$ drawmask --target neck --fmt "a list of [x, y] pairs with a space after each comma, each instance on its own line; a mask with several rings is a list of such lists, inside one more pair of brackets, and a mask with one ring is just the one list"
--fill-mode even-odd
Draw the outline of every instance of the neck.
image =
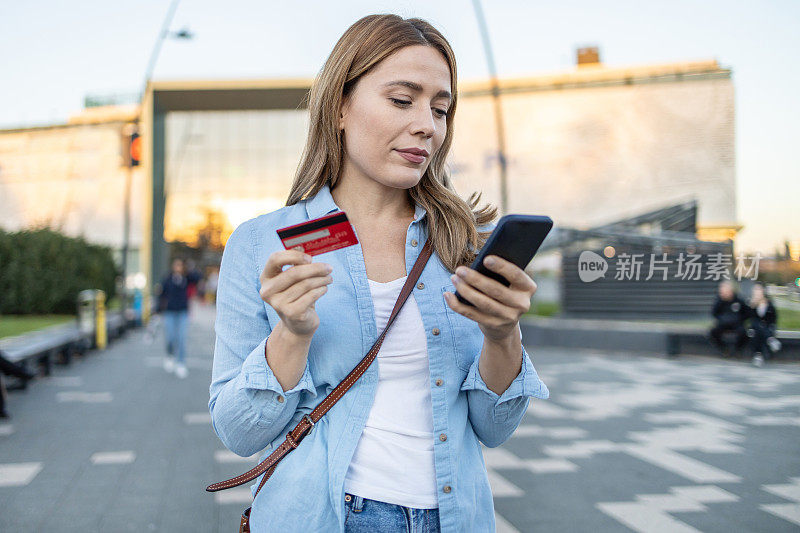
[[369, 178], [357, 178], [353, 176], [348, 176], [343, 172], [342, 176], [336, 185], [335, 189], [331, 189], [331, 195], [339, 208], [346, 212], [349, 220], [355, 224], [363, 221], [371, 225], [392, 225], [402, 220], [406, 220], [410, 223], [415, 214], [415, 205], [406, 189], [387, 186]]

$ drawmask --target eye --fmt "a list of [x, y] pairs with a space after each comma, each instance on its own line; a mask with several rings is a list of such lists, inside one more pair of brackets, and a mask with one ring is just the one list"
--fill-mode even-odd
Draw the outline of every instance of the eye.
[[[406, 106], [411, 104], [412, 102], [389, 97], [389, 98], [394, 104], [401, 106]], [[449, 115], [448, 111], [441, 109], [437, 108], [433, 108], [434, 110], [440, 118], [444, 118]]]

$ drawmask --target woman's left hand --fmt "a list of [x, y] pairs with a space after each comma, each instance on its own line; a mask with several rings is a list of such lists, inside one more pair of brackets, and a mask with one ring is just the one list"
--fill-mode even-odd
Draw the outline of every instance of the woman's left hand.
[[[538, 286], [523, 270], [514, 264], [495, 255], [489, 255], [484, 260], [484, 264], [488, 269], [501, 275], [511, 283], [508, 287], [494, 279], [466, 266], [461, 266], [456, 269], [456, 274], [451, 277], [456, 289], [462, 297], [473, 303], [475, 307], [461, 303], [453, 293], [445, 293], [446, 300], [450, 308], [464, 316], [477, 322], [485, 337], [491, 340], [500, 341], [509, 339], [519, 327], [519, 318], [529, 310], [532, 298]], [[494, 259], [494, 264], [487, 263], [487, 259]]]

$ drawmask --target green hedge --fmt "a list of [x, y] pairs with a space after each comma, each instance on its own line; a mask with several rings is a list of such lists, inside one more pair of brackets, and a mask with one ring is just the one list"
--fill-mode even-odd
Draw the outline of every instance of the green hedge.
[[114, 298], [116, 291], [116, 280], [121, 274], [115, 263], [110, 247], [88, 243], [84, 238], [71, 238], [49, 229], [35, 229], [11, 233], [0, 230], [0, 314], [75, 314], [77, 294], [83, 289], [101, 289], [105, 291], [107, 300]]

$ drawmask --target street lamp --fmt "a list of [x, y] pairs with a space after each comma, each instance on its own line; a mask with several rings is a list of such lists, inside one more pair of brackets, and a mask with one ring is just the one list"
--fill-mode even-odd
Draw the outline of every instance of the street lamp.
[[[189, 29], [185, 28], [174, 32], [169, 30], [171, 23], [180, 0], [173, 0], [166, 15], [150, 56], [146, 70], [142, 89], [139, 95], [139, 115], [136, 122], [140, 121], [142, 109], [147, 87], [152, 77], [164, 40], [168, 37], [179, 39], [190, 39], [194, 37]], [[130, 217], [130, 193], [132, 178], [132, 170], [134, 165], [131, 157], [128, 157], [123, 211], [124, 210], [123, 231], [122, 266], [122, 290], [121, 305], [124, 318], [127, 307], [127, 281]], [[131, 131], [122, 133], [131, 136], [135, 125], [128, 126]], [[149, 306], [149, 297], [144, 300]], [[146, 309], [145, 316], [149, 315], [149, 309]], [[140, 144], [142, 139], [137, 139]]]
[[158, 35], [149, 60], [145, 75], [144, 81], [140, 95], [140, 101], [143, 101], [148, 84], [151, 79], [153, 73], [158, 59], [163, 42], [167, 37], [171, 37], [179, 39], [189, 39], [193, 38], [193, 34], [186, 28], [180, 30], [176, 32], [171, 32], [169, 28], [180, 0], [173, 0], [163, 22], [162, 27]]

